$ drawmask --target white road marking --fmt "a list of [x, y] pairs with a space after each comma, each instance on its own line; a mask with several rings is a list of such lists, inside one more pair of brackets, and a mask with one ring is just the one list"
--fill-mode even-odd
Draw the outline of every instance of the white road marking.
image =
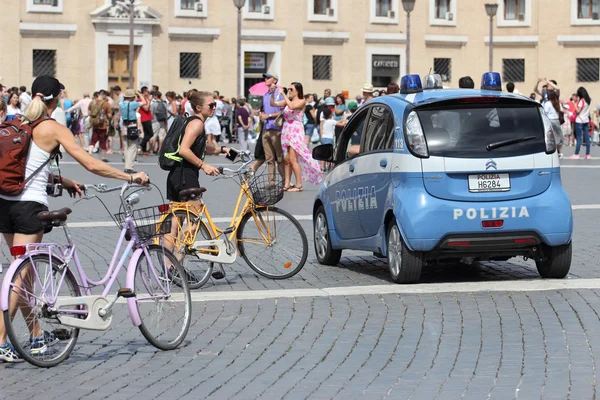
[[[82, 228], [105, 227], [111, 227], [116, 225], [113, 221], [95, 221], [93, 222], [74, 222], [67, 224], [71, 228]], [[600, 209], [600, 204], [585, 204], [581, 205], [573, 205], [571, 209], [575, 211], [582, 210], [589, 210]], [[212, 219], [215, 224], [226, 223], [232, 222], [230, 217], [217, 217]], [[295, 218], [300, 221], [312, 220], [313, 219], [312, 215], [294, 215]]]
[[600, 279], [567, 279], [560, 280], [546, 280], [542, 279], [530, 280], [495, 281], [475, 282], [417, 284], [405, 285], [391, 284], [364, 286], [334, 287], [319, 289], [249, 290], [242, 291], [210, 292], [192, 291], [192, 300], [196, 302], [215, 301], [254, 300], [303, 297], [325, 297], [367, 295], [398, 294], [461, 293], [488, 292], [519, 292], [565, 290], [592, 289], [600, 289]]
[[[155, 162], [137, 162], [133, 165], [135, 166], [154, 166], [159, 167], [158, 162], [158, 161]], [[74, 161], [60, 161], [60, 164], [67, 165], [79, 165], [79, 163]], [[231, 163], [225, 164], [211, 163], [212, 166], [217, 166], [230, 167], [235, 166], [235, 165]], [[114, 165], [123, 165], [126, 163], [122, 162], [110, 162], [107, 164]]]

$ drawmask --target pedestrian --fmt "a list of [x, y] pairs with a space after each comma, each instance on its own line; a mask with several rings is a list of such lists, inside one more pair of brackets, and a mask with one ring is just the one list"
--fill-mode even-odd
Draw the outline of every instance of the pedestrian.
[[459, 80], [459, 88], [464, 89], [474, 89], [475, 85], [473, 79], [469, 76], [464, 76], [466, 77], [461, 77]]
[[563, 158], [562, 151], [562, 131], [559, 117], [561, 110], [560, 103], [556, 91], [552, 90], [548, 92], [548, 101], [544, 103], [543, 107], [546, 114], [550, 120], [552, 127], [557, 148], [559, 158]]
[[374, 98], [373, 94], [374, 90], [374, 88], [372, 84], [367, 83], [363, 86], [362, 90], [362, 94], [363, 100], [361, 104], [362, 104], [366, 103]]
[[343, 116], [347, 109], [345, 102], [345, 98], [343, 94], [340, 93], [335, 96], [335, 109], [334, 113], [333, 118], [335, 121], [339, 121]]
[[[333, 118], [333, 114], [330, 109], [325, 109], [323, 112], [323, 117], [321, 121], [320, 136], [320, 140], [321, 144], [329, 144], [334, 145], [335, 132], [335, 128], [338, 121]], [[325, 171], [325, 162], [321, 160], [321, 171]]]
[[249, 147], [248, 144], [248, 137], [251, 124], [250, 119], [250, 114], [245, 106], [246, 104], [243, 99], [239, 99], [238, 102], [237, 114], [236, 127], [238, 142], [242, 151], [247, 151]]
[[22, 113], [24, 112], [26, 108], [32, 100], [30, 95], [27, 91], [25, 86], [21, 86], [19, 90], [20, 91], [19, 100], [20, 108]]
[[220, 124], [219, 120], [216, 115], [212, 115], [206, 119], [204, 126], [205, 131], [207, 138], [207, 145], [217, 148], [217, 144], [220, 139], [221, 130], [220, 128]]
[[230, 103], [229, 99], [225, 98], [223, 100], [223, 115], [220, 124], [221, 128], [225, 130], [225, 135], [228, 142], [231, 142], [231, 131], [232, 113], [233, 115], [232, 106]]
[[109, 162], [106, 158], [107, 143], [108, 123], [112, 116], [112, 110], [106, 98], [106, 93], [104, 90], [100, 90], [96, 95], [94, 101], [89, 106], [90, 125], [92, 126], [92, 138], [88, 147], [88, 151], [91, 155], [94, 147], [98, 142], [102, 161]]
[[[281, 135], [281, 142], [282, 148], [285, 154], [285, 171], [284, 190], [291, 192], [303, 192], [303, 181], [306, 180], [314, 184], [318, 184], [322, 178], [322, 174], [318, 162], [313, 159], [304, 139], [304, 131], [302, 121], [303, 111], [305, 107], [305, 103], [302, 84], [298, 82], [292, 82], [288, 90], [287, 97], [283, 88], [279, 88], [279, 93], [283, 96], [283, 100], [275, 102], [274, 95], [270, 97], [271, 106], [278, 107], [286, 106], [283, 111], [284, 119]], [[295, 177], [295, 187], [291, 187], [290, 181], [292, 170]]]
[[388, 84], [387, 89], [386, 91], [387, 95], [395, 94], [399, 93], [400, 89], [397, 83], [393, 82], [392, 82]]
[[81, 140], [83, 140], [83, 148], [86, 148], [91, 138], [88, 137], [88, 133], [89, 119], [88, 120], [89, 112], [89, 106], [92, 100], [89, 95], [89, 93], [84, 93], [82, 99], [78, 101], [69, 109], [65, 110], [66, 113], [70, 113], [76, 110], [80, 111], [79, 112], [79, 116], [81, 124], [82, 133]]
[[59, 103], [59, 107], [64, 111], [66, 119], [66, 125], [69, 129], [70, 128], [72, 123], [71, 114], [71, 113], [66, 112], [73, 106], [73, 102], [70, 98], [69, 100], [68, 94], [66, 90], [61, 91], [61, 97]]
[[[281, 140], [281, 128], [275, 124], [275, 121], [282, 111], [282, 106], [273, 106], [271, 100], [273, 97], [275, 101], [279, 101], [283, 98], [277, 89], [278, 75], [268, 73], [263, 75], [265, 79], [265, 83], [269, 89], [267, 93], [263, 96], [263, 100], [261, 118], [263, 122], [262, 143], [262, 149], [264, 152], [263, 160], [266, 160], [268, 166], [270, 183], [274, 184], [276, 180], [276, 168], [282, 178], [285, 176], [285, 168]], [[261, 153], [257, 154], [258, 142], [255, 151], [255, 156]], [[255, 164], [255, 171], [259, 167]], [[256, 157], [257, 161], [260, 158]]]
[[176, 98], [177, 97], [175, 92], [173, 91], [169, 91], [166, 93], [167, 103], [168, 104], [167, 108], [168, 114], [169, 112], [167, 123], [167, 133], [170, 128], [175, 116], [179, 114], [178, 109]]
[[575, 126], [576, 144], [575, 154], [569, 158], [580, 159], [579, 153], [583, 139], [586, 143], [586, 152], [585, 159], [590, 159], [591, 142], [591, 138], [589, 135], [590, 109], [591, 99], [587, 91], [584, 87], [580, 87], [577, 91], [576, 113], [577, 113]]
[[153, 136], [148, 143], [149, 147], [148, 151], [157, 154], [159, 152], [162, 142], [166, 136], [167, 120], [169, 115], [167, 105], [162, 98], [162, 93], [158, 91], [153, 92], [153, 97], [151, 101], [152, 127]]
[[[50, 165], [46, 162], [56, 149], [62, 146], [69, 155], [89, 171], [99, 176], [131, 182], [136, 181], [143, 184], [148, 183], [148, 176], [143, 172], [133, 175], [127, 174], [97, 160], [76, 144], [71, 131], [52, 120], [46, 120], [39, 123], [33, 130], [31, 143], [26, 161], [26, 178], [36, 174], [24, 187], [20, 196], [0, 196], [0, 231], [9, 247], [41, 242], [46, 226], [37, 217], [38, 213], [48, 210], [47, 182], [51, 179]], [[65, 87], [56, 79], [50, 76], [39, 76], [32, 84], [33, 99], [25, 111], [22, 125], [51, 115], [58, 105], [61, 90]], [[31, 343], [29, 351], [34, 355], [40, 356], [47, 352], [50, 345], [57, 340], [53, 332], [43, 331], [33, 316], [28, 322]], [[0, 319], [0, 360], [11, 363], [23, 361], [7, 340], [7, 334], [4, 321]], [[32, 315], [31, 310], [27, 311], [29, 304], [25, 304], [14, 297], [10, 303], [9, 315], [14, 315], [19, 307], [25, 316]], [[74, 181], [62, 177], [62, 185], [72, 195], [81, 195], [81, 185]]]
[[563, 125], [563, 130], [567, 142], [566, 146], [575, 146], [575, 125], [577, 116], [575, 103], [577, 102], [577, 94], [573, 93], [571, 97], [568, 101], [563, 104], [566, 114], [565, 122]]
[[150, 109], [150, 95], [147, 87], [143, 86], [140, 91], [145, 103], [140, 100], [143, 104], [138, 110], [140, 114], [143, 128], [143, 138], [141, 141], [140, 145], [143, 156], [149, 156], [148, 141], [154, 136], [152, 128], [152, 113]]
[[143, 127], [141, 121], [141, 116], [138, 111], [141, 106], [145, 104], [146, 98], [139, 92], [131, 89], [127, 89], [124, 94], [124, 101], [119, 105], [123, 128], [123, 135], [125, 136], [123, 157], [125, 165], [124, 172], [129, 173], [134, 173], [133, 168], [137, 153], [137, 146], [140, 136], [143, 136]]
[[306, 98], [306, 104], [304, 112], [305, 113], [304, 124], [305, 139], [307, 146], [309, 146], [313, 135], [315, 130], [315, 123], [316, 113], [314, 95], [309, 93]]
[[[72, 107], [73, 111], [69, 113], [71, 117], [71, 131], [73, 134], [75, 139], [79, 144], [82, 148], [86, 148], [82, 134], [83, 134], [83, 122], [81, 118], [81, 110], [77, 107]], [[79, 103], [75, 100], [75, 104]]]
[[[323, 96], [320, 101], [317, 102], [318, 105], [324, 105], [327, 98], [331, 97], [331, 90], [329, 89], [325, 89], [323, 93]], [[315, 97], [316, 99], [316, 96]]]
[[6, 120], [10, 121], [11, 120], [15, 119], [18, 115], [21, 115], [21, 110], [19, 104], [19, 95], [15, 92], [10, 92], [8, 96], [7, 107], [7, 115]]

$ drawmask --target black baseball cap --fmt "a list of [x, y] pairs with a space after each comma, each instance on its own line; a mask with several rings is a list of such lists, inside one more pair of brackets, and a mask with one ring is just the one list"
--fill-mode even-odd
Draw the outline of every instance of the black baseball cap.
[[43, 75], [36, 78], [32, 85], [32, 93], [35, 97], [37, 94], [42, 95], [42, 100], [47, 101], [57, 97], [60, 95], [61, 91], [65, 89], [64, 85], [60, 83], [57, 79], [51, 76], [47, 75]]

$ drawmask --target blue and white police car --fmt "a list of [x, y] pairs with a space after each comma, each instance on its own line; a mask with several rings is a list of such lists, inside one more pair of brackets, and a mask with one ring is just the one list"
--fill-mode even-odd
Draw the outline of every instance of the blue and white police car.
[[401, 78], [401, 94], [373, 99], [356, 110], [340, 134], [336, 146], [322, 145], [313, 149], [313, 158], [334, 163], [313, 203], [314, 242], [317, 258], [321, 264], [334, 265], [339, 262], [343, 249], [364, 250], [387, 259], [392, 280], [398, 283], [418, 282], [423, 267], [429, 264], [466, 261], [507, 260], [512, 257], [521, 256], [535, 260], [540, 275], [545, 278], [563, 278], [568, 274], [571, 262], [573, 221], [570, 200], [561, 183], [559, 164], [552, 127], [540, 104], [525, 97], [502, 92], [499, 73], [485, 73], [482, 78], [481, 89], [442, 89], [440, 76], [426, 76], [424, 89], [417, 74]]

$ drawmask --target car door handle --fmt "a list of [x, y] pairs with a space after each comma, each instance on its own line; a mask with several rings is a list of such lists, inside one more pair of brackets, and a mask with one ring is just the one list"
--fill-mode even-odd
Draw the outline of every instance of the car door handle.
[[381, 159], [380, 162], [380, 167], [382, 168], [386, 168], [388, 163], [387, 159]]
[[349, 167], [350, 174], [351, 172], [352, 174], [355, 170], [355, 166], [354, 164], [350, 164]]

